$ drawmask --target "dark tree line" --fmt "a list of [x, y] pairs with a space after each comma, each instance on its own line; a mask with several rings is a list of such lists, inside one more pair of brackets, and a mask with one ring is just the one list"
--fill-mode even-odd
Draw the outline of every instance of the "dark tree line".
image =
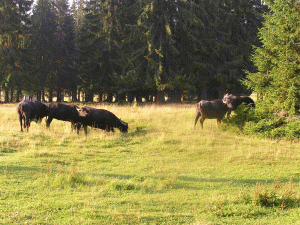
[[74, 101], [80, 100], [80, 96], [84, 96], [84, 101], [93, 101], [96, 95], [100, 101], [139, 101], [143, 98], [147, 101], [163, 101], [166, 92], [171, 101], [179, 101], [182, 95], [191, 99], [196, 96], [200, 99], [217, 98], [225, 92], [238, 93], [245, 93], [247, 89], [238, 81], [245, 77], [245, 71], [256, 72], [253, 64], [250, 59], [253, 45], [260, 46], [257, 34], [263, 20], [263, 13], [269, 9], [259, 0], [195, 0], [191, 1], [175, 0], [75, 0], [71, 8], [66, 0], [39, 0], [33, 7], [33, 1], [23, 0], [2, 0], [0, 6], [0, 88], [5, 94], [5, 102], [13, 99], [14, 94], [18, 100], [21, 95], [35, 96], [39, 100], [53, 101], [54, 96], [60, 102], [66, 94]]

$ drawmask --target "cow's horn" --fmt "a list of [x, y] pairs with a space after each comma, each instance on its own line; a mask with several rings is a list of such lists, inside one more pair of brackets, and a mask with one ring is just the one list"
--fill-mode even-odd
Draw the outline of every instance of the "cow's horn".
[[124, 124], [122, 125], [127, 126], [127, 123], [126, 123], [120, 119], [121, 124]]

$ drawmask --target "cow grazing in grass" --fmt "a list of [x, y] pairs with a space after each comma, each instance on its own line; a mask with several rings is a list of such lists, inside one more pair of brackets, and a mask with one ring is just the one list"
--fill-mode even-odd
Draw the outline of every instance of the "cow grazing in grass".
[[226, 104], [224, 104], [222, 100], [218, 99], [210, 101], [202, 100], [197, 104], [196, 109], [196, 115], [194, 127], [195, 127], [199, 117], [201, 117], [200, 122], [202, 130], [203, 128], [203, 123], [205, 119], [217, 119], [217, 125], [219, 129], [222, 118], [223, 119], [226, 114], [228, 110], [228, 108]]
[[114, 128], [118, 128], [121, 132], [125, 133], [128, 132], [128, 124], [115, 116], [112, 112], [102, 109], [97, 109], [89, 107], [84, 107], [79, 110], [79, 115], [83, 118], [82, 123], [82, 124], [84, 128], [85, 134], [87, 134], [87, 126], [91, 126], [92, 127], [101, 129], [110, 132], [110, 131], [114, 132]]
[[229, 110], [227, 115], [229, 116], [231, 112], [232, 111], [236, 110], [238, 106], [244, 103], [246, 105], [248, 105], [254, 108], [255, 107], [255, 103], [254, 102], [250, 97], [246, 96], [238, 96], [231, 94], [225, 94], [222, 99], [223, 103], [227, 105], [229, 109]]
[[48, 118], [46, 122], [46, 126], [49, 127], [53, 119], [61, 120], [63, 121], [67, 121], [71, 122], [71, 125], [72, 129], [77, 128], [77, 133], [79, 133], [79, 131], [80, 123], [82, 119], [79, 115], [79, 111], [77, 111], [81, 109], [78, 106], [74, 105], [69, 105], [61, 103], [55, 102], [53, 102], [49, 104], [48, 111]]
[[22, 120], [23, 122], [24, 128], [28, 131], [30, 124], [31, 121], [39, 122], [43, 121], [41, 120], [48, 115], [48, 111], [47, 109], [48, 107], [44, 104], [38, 101], [32, 101], [24, 100], [20, 102], [19, 101], [17, 108], [17, 112], [18, 112], [21, 129], [21, 131], [23, 131], [22, 124]]

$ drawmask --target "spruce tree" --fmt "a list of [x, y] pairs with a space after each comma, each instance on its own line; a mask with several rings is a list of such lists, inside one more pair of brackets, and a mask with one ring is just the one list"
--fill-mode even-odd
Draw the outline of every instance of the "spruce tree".
[[56, 8], [54, 2], [50, 0], [38, 0], [36, 5], [33, 11], [32, 20], [32, 40], [31, 45], [33, 62], [32, 69], [32, 81], [35, 85], [35, 90], [38, 94], [38, 98], [40, 97], [39, 94], [44, 91], [44, 87], [49, 93], [49, 101], [51, 102], [53, 99], [53, 93], [57, 86], [58, 74], [58, 69], [59, 55], [58, 51], [59, 45], [57, 33], [58, 24], [57, 21]]
[[75, 42], [75, 35], [74, 20], [71, 14], [69, 7], [68, 0], [58, 0], [56, 3], [57, 7], [58, 29], [57, 28], [58, 44], [59, 44], [58, 49], [58, 65], [57, 90], [57, 95], [58, 101], [61, 101], [63, 96], [63, 91], [66, 91], [71, 94], [72, 100], [76, 100], [77, 86], [78, 81], [77, 80], [77, 76], [75, 66], [76, 55]]
[[276, 1], [266, 1], [272, 11], [265, 15], [265, 22], [259, 32], [259, 36], [263, 44], [261, 47], [256, 48], [253, 58], [254, 63], [258, 68], [258, 72], [254, 73], [249, 72], [247, 78], [244, 82], [249, 88], [258, 93], [261, 101], [266, 105], [266, 109], [270, 112], [278, 110], [284, 110], [290, 113], [290, 115], [294, 115], [297, 109], [300, 106], [299, 101], [300, 94], [299, 90], [300, 84], [300, 75], [299, 71], [300, 65], [299, 61], [300, 55], [299, 45], [300, 21], [300, 4], [298, 1], [288, 0], [280, 0]]
[[28, 41], [29, 37], [28, 33], [29, 19], [29, 12], [31, 8], [32, 1], [20, 0], [2, 0], [0, 3], [0, 82], [1, 88], [5, 89], [5, 102], [9, 101], [9, 89], [11, 89], [11, 96], [10, 100], [12, 100], [13, 89], [17, 89], [18, 95], [22, 88], [22, 87], [25, 82], [24, 75], [27, 72], [26, 67], [26, 48]]

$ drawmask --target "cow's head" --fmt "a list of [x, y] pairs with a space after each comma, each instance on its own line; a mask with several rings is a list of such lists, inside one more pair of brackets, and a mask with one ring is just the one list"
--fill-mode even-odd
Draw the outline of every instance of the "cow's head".
[[84, 106], [83, 108], [76, 107], [77, 111], [79, 115], [79, 116], [84, 117], [86, 117], [89, 112], [88, 109], [87, 110]]
[[231, 109], [235, 108], [235, 104], [237, 96], [236, 96], [232, 94], [228, 94], [228, 93], [224, 95], [222, 100], [224, 104], [226, 104], [229, 109]]
[[120, 123], [120, 127], [119, 128], [121, 132], [126, 133], [128, 132], [128, 123], [125, 122], [120, 119], [119, 118]]

